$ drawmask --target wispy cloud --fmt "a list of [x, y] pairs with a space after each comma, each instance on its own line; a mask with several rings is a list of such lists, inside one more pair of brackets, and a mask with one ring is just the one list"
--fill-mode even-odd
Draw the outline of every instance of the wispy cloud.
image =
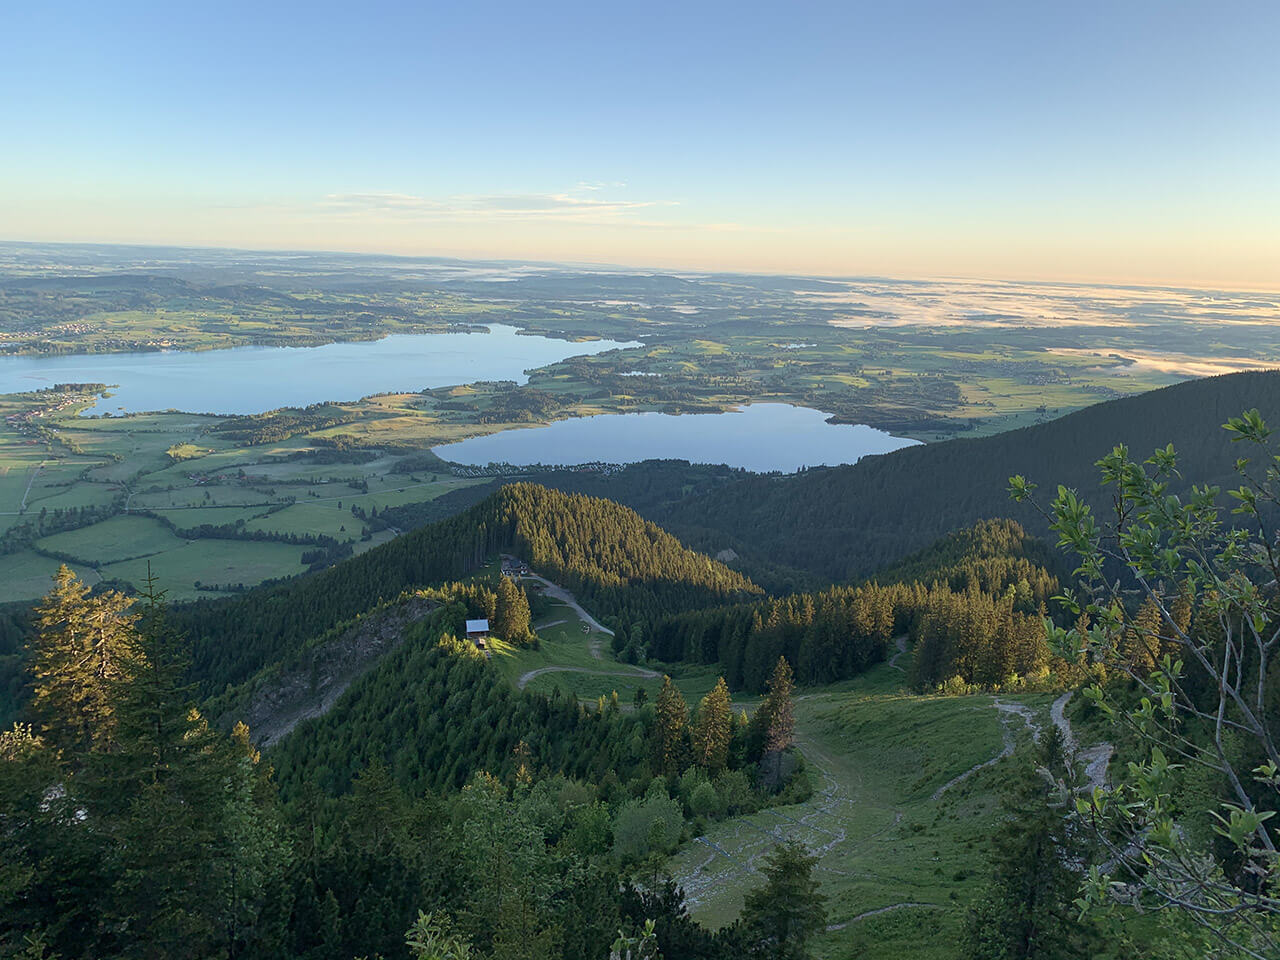
[[673, 201], [612, 199], [596, 195], [610, 185], [580, 185], [573, 190], [556, 193], [528, 193], [461, 195], [435, 197], [389, 192], [327, 194], [317, 208], [319, 213], [343, 217], [376, 218], [424, 221], [482, 221], [547, 220], [589, 222], [616, 222], [639, 211], [678, 205]]
[[575, 185], [575, 190], [598, 191], [608, 189], [618, 189], [625, 188], [627, 184], [621, 181], [581, 181]]

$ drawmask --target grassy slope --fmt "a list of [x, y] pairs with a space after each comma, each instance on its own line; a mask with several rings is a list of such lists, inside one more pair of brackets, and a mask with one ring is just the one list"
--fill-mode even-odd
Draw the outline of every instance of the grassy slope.
[[[527, 680], [524, 689], [549, 694], [558, 688], [563, 694], [590, 701], [616, 692], [623, 705], [633, 703], [636, 688], [644, 688], [650, 700], [655, 699], [662, 685], [661, 674], [669, 672], [690, 703], [694, 704], [714, 686], [718, 675], [711, 668], [699, 666], [648, 664], [646, 671], [616, 660], [612, 652], [608, 635], [583, 629], [587, 626], [571, 608], [563, 604], [554, 604], [540, 620], [537, 631], [540, 641], [537, 649], [511, 647], [499, 640], [490, 641], [493, 665], [514, 685], [530, 671], [552, 668]], [[600, 656], [593, 655], [593, 645]]]
[[[823, 960], [886, 960], [907, 956], [929, 960], [950, 960], [957, 956], [956, 940], [967, 904], [982, 889], [985, 848], [995, 814], [999, 784], [1012, 762], [1004, 759], [971, 774], [934, 799], [938, 790], [965, 772], [1002, 754], [1008, 736], [1016, 743], [1030, 742], [1030, 729], [1022, 719], [998, 713], [990, 696], [952, 698], [914, 695], [904, 690], [905, 673], [884, 663], [863, 677], [835, 686], [803, 690], [796, 699], [797, 743], [809, 766], [816, 792], [809, 801], [715, 824], [703, 836], [686, 844], [671, 861], [671, 870], [686, 888], [695, 918], [712, 927], [735, 920], [746, 892], [761, 881], [755, 867], [778, 840], [795, 837], [822, 854], [818, 872], [833, 928], [820, 937], [815, 954]], [[624, 676], [633, 668], [612, 661], [606, 638], [582, 632], [582, 623], [568, 607], [558, 606], [542, 620], [567, 622], [541, 630], [541, 650], [517, 650], [495, 643], [493, 663], [513, 683], [528, 670], [549, 665], [573, 669], [536, 677], [527, 687], [548, 692], [554, 687], [588, 700], [615, 689], [626, 704], [640, 682], [653, 697], [660, 682]], [[692, 705], [715, 681], [709, 669], [677, 667], [672, 676]], [[1028, 706], [1041, 726], [1048, 723], [1049, 695], [1003, 696], [1002, 700]], [[593, 659], [589, 643], [603, 639], [602, 660]], [[601, 677], [575, 670], [617, 670], [621, 676]], [[909, 669], [910, 654], [898, 659], [898, 666]]]
[[[946, 960], [957, 956], [956, 938], [966, 905], [981, 888], [985, 840], [995, 811], [997, 787], [1009, 761], [1000, 761], [969, 776], [934, 801], [935, 792], [961, 773], [1003, 752], [1002, 720], [989, 697], [944, 698], [915, 696], [902, 691], [903, 673], [883, 664], [864, 677], [838, 686], [802, 692], [797, 701], [797, 742], [810, 767], [816, 794], [807, 802], [716, 824], [702, 837], [685, 845], [672, 861], [672, 870], [692, 896], [694, 917], [713, 927], [736, 918], [746, 892], [761, 881], [755, 870], [760, 858], [780, 839], [796, 838], [822, 854], [817, 874], [828, 901], [828, 922], [837, 927], [820, 936], [815, 955], [826, 960], [871, 960], [904, 957]], [[1008, 733], [1021, 743], [1030, 737], [1025, 722], [1009, 717]], [[1047, 718], [1048, 697], [1022, 697], [1044, 723]]]

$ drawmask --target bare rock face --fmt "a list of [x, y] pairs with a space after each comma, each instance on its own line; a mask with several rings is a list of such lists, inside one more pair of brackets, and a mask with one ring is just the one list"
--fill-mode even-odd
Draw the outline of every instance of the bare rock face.
[[438, 605], [435, 601], [414, 597], [360, 617], [335, 638], [305, 650], [296, 664], [278, 673], [258, 680], [243, 710], [221, 718], [224, 724], [243, 720], [248, 724], [254, 744], [268, 748], [282, 739], [301, 721], [325, 714], [353, 681], [373, 666], [381, 657], [397, 648], [403, 641], [406, 627], [423, 617]]
[[738, 559], [739, 555], [732, 548], [727, 548], [720, 551], [715, 555], [714, 559], [722, 563], [729, 564]]

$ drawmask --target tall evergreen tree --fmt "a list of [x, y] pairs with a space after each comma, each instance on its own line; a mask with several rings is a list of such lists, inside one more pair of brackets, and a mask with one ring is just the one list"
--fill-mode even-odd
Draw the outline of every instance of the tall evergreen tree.
[[814, 934], [823, 929], [826, 919], [825, 898], [819, 891], [820, 883], [812, 877], [817, 860], [801, 844], [789, 842], [777, 846], [766, 858], [762, 871], [766, 879], [763, 885], [747, 894], [743, 909], [743, 924], [749, 941], [758, 956], [772, 960], [804, 960], [809, 957], [808, 944]]
[[795, 725], [793, 699], [794, 685], [792, 669], [784, 657], [779, 657], [769, 682], [768, 693], [764, 707], [766, 719], [764, 749], [766, 753], [780, 752], [792, 745]]
[[794, 705], [792, 697], [794, 689], [792, 670], [785, 657], [779, 657], [769, 680], [767, 696], [753, 718], [750, 734], [753, 753], [759, 755], [761, 782], [766, 789], [776, 789], [782, 781], [783, 753], [793, 743], [794, 729]]
[[1087, 921], [1082, 921], [1074, 902], [1081, 892], [1080, 864], [1087, 862], [1085, 844], [1067, 810], [1053, 803], [1060, 782], [1073, 787], [1075, 781], [1059, 730], [1052, 725], [1042, 736], [1031, 757], [1025, 759], [1002, 791], [1001, 808], [1003, 818], [992, 840], [991, 878], [986, 890], [970, 909], [965, 928], [964, 955], [971, 960], [1068, 960], [1093, 956], [1098, 945]]
[[730, 694], [726, 681], [721, 676], [715, 686], [700, 702], [692, 737], [695, 762], [714, 775], [725, 769], [733, 728], [733, 720]]
[[672, 682], [670, 676], [664, 676], [663, 685], [656, 701], [655, 750], [657, 764], [666, 776], [679, 774], [685, 765], [686, 753], [686, 739], [688, 724], [688, 706], [682, 693]]
[[1152, 598], [1148, 597], [1142, 603], [1132, 624], [1124, 633], [1121, 652], [1128, 667], [1137, 674], [1144, 676], [1154, 669], [1161, 655], [1163, 643], [1161, 636], [1164, 627], [1163, 616]]
[[91, 749], [109, 749], [115, 734], [115, 710], [111, 687], [123, 679], [135, 616], [131, 611], [132, 600], [113, 590], [95, 597], [64, 563], [55, 576], [55, 587], [36, 608], [36, 632], [29, 652], [34, 683], [30, 708], [44, 742], [70, 757]]
[[496, 599], [493, 628], [496, 636], [513, 643], [524, 643], [531, 635], [531, 614], [527, 596], [524, 591], [507, 577], [503, 576], [499, 580], [496, 591]]
[[271, 903], [278, 904], [288, 851], [267, 799], [271, 788], [243, 729], [233, 741], [212, 730], [194, 707], [190, 688], [183, 680], [188, 664], [186, 644], [167, 621], [165, 603], [150, 579], [127, 665], [113, 691], [116, 703], [117, 743], [111, 754], [95, 754], [88, 769], [89, 797], [114, 840], [115, 874], [107, 923], [122, 932], [117, 954], [127, 958], [193, 958], [243, 955], [251, 947], [267, 956], [283, 931], [270, 925]]

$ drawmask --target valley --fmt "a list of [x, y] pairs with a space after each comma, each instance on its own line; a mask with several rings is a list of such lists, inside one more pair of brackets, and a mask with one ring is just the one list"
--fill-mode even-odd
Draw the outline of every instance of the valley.
[[[564, 942], [529, 959], [550, 960], [652, 920], [666, 960], [732, 960], [770, 923], [762, 896], [788, 857], [822, 911], [803, 948], [814, 960], [976, 960], [974, 942], [1018, 917], [1012, 883], [1046, 883], [1043, 920], [1101, 960], [1118, 960], [1144, 938], [1171, 960], [1187, 930], [1162, 917], [1125, 910], [1079, 918], [1084, 858], [1101, 859], [1084, 832], [1062, 827], [1067, 802], [1134, 789], [1148, 742], [1107, 718], [1149, 711], [1140, 694], [1176, 667], [1136, 643], [1162, 631], [1152, 599], [1072, 609], [1081, 574], [1051, 542], [1067, 523], [1009, 499], [1012, 475], [1080, 488], [1080, 504], [1107, 515], [1096, 463], [1120, 442], [1142, 452], [1176, 441], [1180, 466], [1150, 488], [1209, 510], [1194, 483], [1233, 484], [1240, 439], [1267, 438], [1241, 411], [1280, 418], [1280, 374], [1251, 370], [1182, 382], [1193, 367], [1150, 353], [1161, 320], [1121, 332], [1131, 354], [1107, 352], [1089, 324], [965, 319], [925, 329], [913, 321], [850, 322], [841, 298], [810, 297], [800, 279], [762, 293], [760, 278], [682, 282], [655, 276], [644, 299], [571, 297], [596, 278], [555, 274], [504, 279], [502, 299], [468, 281], [431, 301], [441, 328], [307, 326], [280, 317], [261, 327], [359, 354], [366, 348], [402, 353], [403, 393], [345, 388], [338, 373], [318, 366], [306, 386], [320, 402], [279, 407], [289, 376], [257, 393], [220, 382], [226, 410], [146, 412], [127, 384], [63, 383], [0, 398], [0, 719], [32, 719], [67, 752], [54, 756], [21, 725], [3, 741], [16, 771], [38, 762], [104, 797], [99, 747], [35, 709], [60, 623], [91, 622], [124, 664], [140, 649], [164, 668], [159, 680], [82, 678], [100, 704], [157, 690], [197, 711], [171, 721], [191, 742], [226, 743], [188, 762], [241, 764], [235, 797], [180, 799], [178, 809], [227, 809], [208, 820], [226, 856], [265, 886], [234, 897], [296, 957], [401, 956], [406, 926], [429, 904], [496, 960], [520, 943]], [[1178, 841], [1213, 843], [1204, 798], [1222, 787], [1210, 776], [1176, 775], [1164, 789], [1180, 811]], [[1215, 318], [1217, 362], [1229, 370], [1242, 349], [1269, 358], [1271, 332]], [[1164, 599], [1176, 630], [1203, 631], [1212, 588]], [[38, 770], [0, 796], [39, 819]], [[450, 337], [513, 348], [456, 362], [443, 352]], [[143, 758], [147, 733], [123, 700], [119, 721]], [[79, 285], [89, 300], [141, 282], [127, 270], [123, 280]], [[1087, 642], [1111, 629], [1110, 646], [1074, 657], [1062, 637]], [[128, 806], [94, 808], [125, 830], [142, 829]], [[207, 344], [234, 366], [244, 344], [233, 337]], [[466, 634], [477, 617], [493, 625], [482, 647]], [[538, 366], [521, 367], [525, 343], [549, 351]], [[753, 295], [769, 306], [747, 319], [734, 310]], [[1088, 307], [1103, 316], [1134, 295], [1117, 295]], [[242, 843], [244, 822], [276, 833]], [[277, 892], [286, 862], [303, 881]], [[128, 861], [139, 840], [102, 856]], [[1101, 863], [1121, 865], [1140, 837]], [[1198, 705], [1208, 685], [1177, 694]], [[1191, 309], [1185, 292], [1161, 309]]]
[[281, 3], [21, 4], [6, 12], [0, 169], [0, 960], [1280, 960], [1280, 243], [1279, 4], [952, 3], [654, 4]]

